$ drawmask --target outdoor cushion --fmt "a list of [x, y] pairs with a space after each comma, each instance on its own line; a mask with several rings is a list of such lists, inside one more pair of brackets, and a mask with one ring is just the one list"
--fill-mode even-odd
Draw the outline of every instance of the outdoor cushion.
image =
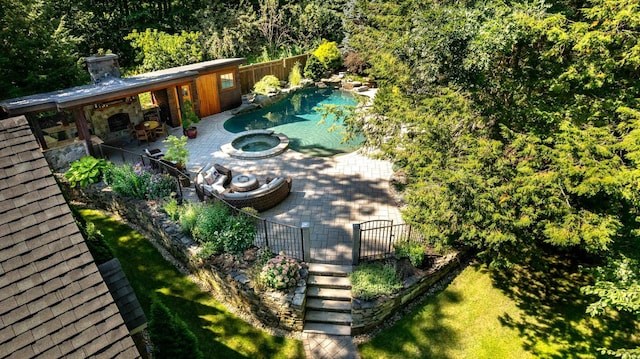
[[253, 195], [253, 191], [249, 191], [251, 192], [231, 192], [224, 194], [224, 197], [237, 199], [242, 198], [246, 198]]
[[285, 179], [283, 177], [279, 177], [275, 179], [274, 179], [268, 184], [268, 188], [272, 188], [277, 186], [281, 184]]
[[207, 173], [204, 177], [204, 182], [205, 180], [208, 185], [212, 185], [214, 183], [215, 179], [215, 178], [211, 173]]

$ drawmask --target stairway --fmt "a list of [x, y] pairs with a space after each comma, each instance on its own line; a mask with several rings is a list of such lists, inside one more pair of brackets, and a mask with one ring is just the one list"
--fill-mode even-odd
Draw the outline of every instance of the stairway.
[[320, 333], [332, 335], [350, 335], [352, 318], [351, 315], [351, 284], [349, 276], [352, 270], [351, 266], [347, 265], [335, 265], [311, 263], [309, 266], [309, 276], [307, 280], [307, 293], [305, 317], [304, 332], [311, 333]]

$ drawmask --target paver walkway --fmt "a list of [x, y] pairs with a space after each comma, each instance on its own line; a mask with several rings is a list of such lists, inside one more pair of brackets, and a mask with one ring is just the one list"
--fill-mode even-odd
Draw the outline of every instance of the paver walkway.
[[[279, 175], [293, 177], [292, 191], [286, 200], [274, 208], [260, 213], [261, 216], [282, 223], [300, 226], [304, 221], [310, 224], [312, 261], [337, 264], [352, 264], [352, 241], [351, 236], [353, 224], [376, 219], [390, 219], [397, 223], [401, 222], [400, 212], [389, 192], [389, 179], [392, 173], [391, 164], [386, 161], [377, 160], [355, 153], [322, 158], [309, 156], [290, 150], [276, 157], [256, 160], [244, 160], [231, 158], [220, 150], [220, 146], [231, 141], [237, 135], [224, 130], [223, 123], [232, 116], [229, 111], [207, 117], [197, 124], [198, 137], [188, 141], [187, 147], [190, 151], [190, 161], [186, 169], [193, 175], [208, 163], [219, 163], [231, 169], [234, 174], [251, 173], [260, 178]], [[308, 358], [357, 358], [358, 354], [350, 337], [332, 336], [317, 334], [304, 334], [305, 348]], [[128, 148], [141, 153], [147, 144], [138, 145], [134, 141]], [[149, 147], [163, 149], [163, 142], [152, 143]], [[170, 134], [181, 135], [182, 128], [170, 130]]]

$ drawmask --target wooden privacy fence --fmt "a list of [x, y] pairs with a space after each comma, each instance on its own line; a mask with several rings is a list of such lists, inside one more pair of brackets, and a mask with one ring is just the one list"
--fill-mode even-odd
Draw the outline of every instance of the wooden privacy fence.
[[247, 65], [239, 67], [239, 77], [242, 93], [245, 94], [251, 92], [255, 84], [266, 75], [273, 75], [282, 81], [287, 81], [290, 72], [296, 62], [300, 62], [300, 69], [302, 73], [309, 55], [310, 54], [305, 54], [287, 58], [261, 63]]

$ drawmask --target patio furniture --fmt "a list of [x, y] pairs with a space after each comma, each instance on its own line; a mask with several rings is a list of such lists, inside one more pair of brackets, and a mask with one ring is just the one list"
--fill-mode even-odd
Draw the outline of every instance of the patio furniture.
[[157, 169], [159, 169], [158, 160], [165, 156], [161, 149], [151, 149], [145, 148], [145, 154], [152, 160], [150, 160], [152, 168]]
[[143, 121], [143, 122], [139, 124], [134, 127], [137, 133], [140, 131], [145, 131], [149, 140], [154, 141], [155, 141], [156, 138], [155, 133], [155, 129], [159, 127], [160, 123], [157, 121]]
[[220, 197], [224, 201], [237, 208], [251, 207], [260, 212], [272, 208], [281, 202], [289, 195], [292, 185], [292, 177], [278, 177], [252, 191], [244, 192], [223, 192]]
[[141, 141], [146, 141], [148, 145], [150, 138], [146, 130], [140, 130], [136, 129], [136, 136], [139, 146], [141, 143]]
[[160, 125], [156, 128], [154, 129], [154, 133], [156, 137], [161, 136], [167, 136], [168, 134], [167, 125], [164, 123], [160, 123]]
[[[206, 165], [196, 176], [194, 183], [197, 195], [201, 201], [217, 198], [222, 200], [237, 208], [251, 207], [259, 211], [263, 211], [273, 207], [283, 201], [289, 195], [292, 185], [292, 179], [288, 177], [267, 178], [264, 184], [259, 187], [257, 179], [250, 181], [253, 189], [245, 191], [234, 191], [231, 177], [231, 171], [220, 165]], [[235, 178], [239, 178], [242, 176], [249, 177], [249, 175], [240, 175]]]
[[230, 188], [235, 192], [246, 192], [254, 190], [259, 187], [259, 183], [257, 179], [254, 175], [250, 174], [246, 175], [244, 174], [234, 176], [231, 181]]

